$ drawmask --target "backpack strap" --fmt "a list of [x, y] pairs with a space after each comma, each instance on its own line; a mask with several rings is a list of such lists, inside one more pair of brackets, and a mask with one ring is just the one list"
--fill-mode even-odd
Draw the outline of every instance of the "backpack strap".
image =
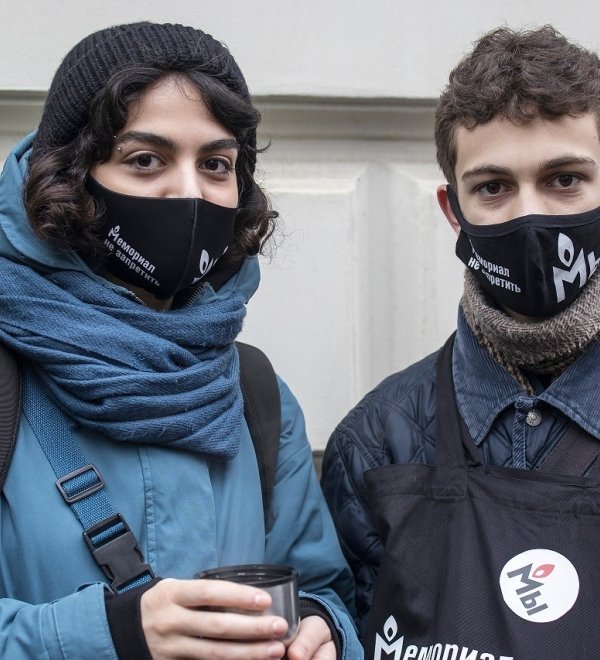
[[51, 467], [57, 477], [55, 484], [64, 500], [71, 508], [83, 528], [83, 537], [92, 556], [108, 578], [114, 591], [121, 593], [150, 582], [154, 575], [152, 569], [145, 561], [137, 540], [123, 516], [114, 510], [104, 490], [104, 481], [96, 467], [88, 462], [73, 432], [68, 418], [58, 407], [52, 403], [32, 370], [27, 368], [23, 376], [23, 408]]
[[19, 425], [21, 402], [21, 385], [20, 370], [15, 355], [4, 345], [0, 343], [0, 493], [3, 488], [11, 461], [14, 450]]
[[240, 342], [236, 342], [240, 360], [240, 380], [244, 401], [244, 413], [256, 453], [261, 483], [265, 524], [265, 529], [269, 528], [272, 496], [274, 485], [281, 430], [281, 402], [279, 388], [274, 370], [267, 356], [256, 347]]

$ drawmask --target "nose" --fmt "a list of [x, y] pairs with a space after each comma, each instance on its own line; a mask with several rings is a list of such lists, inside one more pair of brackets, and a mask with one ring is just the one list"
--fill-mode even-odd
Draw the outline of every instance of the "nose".
[[174, 198], [203, 198], [202, 181], [197, 169], [194, 163], [193, 167], [186, 166], [177, 168], [172, 171], [165, 197]]

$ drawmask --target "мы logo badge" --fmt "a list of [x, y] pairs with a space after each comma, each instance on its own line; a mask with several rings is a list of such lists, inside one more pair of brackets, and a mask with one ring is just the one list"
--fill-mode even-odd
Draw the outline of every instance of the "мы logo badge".
[[506, 563], [500, 574], [500, 585], [503, 597], [509, 608], [520, 617], [528, 621], [542, 623], [554, 621], [568, 612], [576, 602], [579, 592], [579, 579], [576, 569], [568, 559], [559, 553], [546, 549], [533, 549], [515, 556]]

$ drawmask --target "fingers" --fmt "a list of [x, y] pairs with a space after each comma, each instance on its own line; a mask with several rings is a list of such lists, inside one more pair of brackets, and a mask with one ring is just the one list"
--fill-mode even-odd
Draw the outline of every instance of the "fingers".
[[233, 608], [247, 610], [254, 612], [260, 611], [270, 606], [271, 598], [268, 593], [251, 586], [220, 580], [184, 580], [164, 579], [155, 586], [161, 585], [169, 600], [175, 600], [181, 607], [219, 607], [229, 609]]
[[285, 646], [280, 642], [274, 641], [270, 642], [242, 643], [197, 639], [186, 637], [178, 639], [171, 640], [169, 644], [164, 644], [159, 647], [150, 648], [153, 660], [180, 660], [184, 658], [220, 660], [263, 660], [282, 659], [285, 654]]
[[270, 595], [255, 588], [223, 581], [181, 580], [163, 580], [143, 594], [141, 602], [142, 622], [145, 627], [160, 635], [174, 634], [238, 640], [251, 639], [278, 639], [287, 633], [287, 622], [282, 618], [270, 615], [266, 616], [258, 616], [271, 602]]
[[335, 646], [331, 638], [331, 632], [326, 622], [320, 616], [311, 616], [302, 619], [296, 636], [288, 648], [287, 653], [289, 660], [336, 660]]
[[288, 626], [284, 618], [272, 616], [250, 616], [246, 614], [223, 612], [202, 612], [182, 609], [178, 623], [178, 632], [185, 635], [216, 639], [253, 640], [261, 640], [280, 639], [286, 634]]
[[287, 623], [283, 618], [260, 614], [272, 601], [267, 593], [249, 586], [214, 580], [172, 580], [166, 579], [159, 582], [142, 595], [141, 602], [142, 626], [148, 647], [154, 660], [165, 660], [173, 658], [257, 659], [282, 658], [285, 652], [284, 644], [280, 640], [287, 632]]

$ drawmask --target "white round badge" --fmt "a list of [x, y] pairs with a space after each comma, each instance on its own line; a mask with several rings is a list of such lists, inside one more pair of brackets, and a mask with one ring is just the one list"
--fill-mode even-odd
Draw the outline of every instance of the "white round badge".
[[576, 602], [579, 592], [579, 577], [573, 564], [564, 556], [554, 551], [546, 549], [531, 549], [514, 557], [507, 562], [501, 571], [499, 581], [503, 597], [509, 608], [520, 617], [530, 622], [543, 623], [554, 621], [566, 614]]

